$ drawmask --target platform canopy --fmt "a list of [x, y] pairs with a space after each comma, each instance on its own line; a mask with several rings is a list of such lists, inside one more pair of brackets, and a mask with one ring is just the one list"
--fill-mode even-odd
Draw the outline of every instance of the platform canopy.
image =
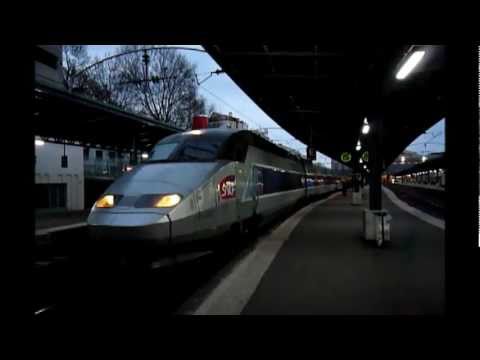
[[156, 142], [164, 137], [183, 130], [161, 124], [143, 116], [127, 112], [117, 107], [94, 100], [90, 98], [52, 87], [37, 81], [34, 85], [33, 128], [34, 134], [54, 142], [60, 142], [75, 143], [86, 146], [117, 149], [119, 151], [130, 151], [134, 149], [141, 151], [148, 151]]
[[[375, 46], [361, 43], [346, 45], [293, 45], [269, 43], [263, 44], [240, 45], [216, 43], [203, 45], [209, 54], [232, 79], [261, 109], [290, 134], [307, 145], [312, 144], [318, 151], [340, 162], [342, 153], [348, 152], [353, 154], [361, 133], [362, 124], [365, 117], [371, 121], [376, 117], [383, 117], [383, 168], [387, 167], [412, 141], [445, 116], [446, 106], [445, 96], [446, 90], [446, 47], [438, 45], [396, 45], [380, 44]], [[415, 50], [424, 50], [425, 54], [421, 62], [405, 80], [396, 80], [396, 73]]]

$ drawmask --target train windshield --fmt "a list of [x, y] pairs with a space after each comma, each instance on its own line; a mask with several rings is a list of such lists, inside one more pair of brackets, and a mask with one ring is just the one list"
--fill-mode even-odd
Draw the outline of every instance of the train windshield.
[[171, 143], [160, 143], [155, 146], [150, 155], [150, 159], [153, 160], [167, 160], [172, 154], [177, 147], [179, 143], [177, 142], [173, 142]]
[[149, 162], [206, 162], [218, 160], [219, 150], [225, 139], [219, 137], [205, 136], [182, 136], [176, 135], [160, 142], [154, 147], [149, 157]]
[[210, 142], [201, 141], [201, 139], [192, 139], [192, 141], [186, 141], [176, 155], [175, 160], [178, 161], [213, 161], [217, 159], [218, 151], [220, 147], [220, 143]]

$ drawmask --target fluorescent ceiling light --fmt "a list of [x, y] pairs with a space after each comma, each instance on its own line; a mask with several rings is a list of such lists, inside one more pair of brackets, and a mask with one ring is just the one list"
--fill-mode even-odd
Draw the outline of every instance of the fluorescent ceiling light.
[[425, 53], [425, 51], [415, 51], [408, 59], [403, 65], [396, 75], [396, 79], [401, 80], [405, 79], [411, 72], [419, 63], [422, 59]]
[[361, 150], [361, 145], [360, 141], [358, 141], [356, 146], [356, 150], [359, 151]]
[[362, 134], [368, 134], [368, 133], [370, 129], [370, 127], [368, 123], [367, 118], [364, 119], [364, 124], [362, 128]]

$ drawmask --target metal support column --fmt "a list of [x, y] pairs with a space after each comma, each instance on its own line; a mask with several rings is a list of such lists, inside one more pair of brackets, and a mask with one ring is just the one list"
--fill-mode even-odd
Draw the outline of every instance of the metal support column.
[[377, 117], [373, 122], [371, 129], [371, 134], [369, 148], [370, 181], [369, 182], [370, 187], [369, 196], [370, 210], [382, 210], [382, 201], [381, 178], [383, 161], [382, 144], [383, 122], [382, 117]]
[[363, 212], [363, 235], [366, 240], [375, 240], [378, 246], [382, 246], [384, 241], [390, 241], [390, 227], [391, 215], [384, 209], [382, 209], [382, 172], [384, 165], [384, 161], [382, 141], [383, 133], [383, 117], [376, 115], [370, 130], [368, 151], [369, 185], [369, 208], [365, 208]]
[[360, 184], [361, 186], [359, 179], [360, 171], [358, 161], [358, 157], [356, 154], [352, 156], [353, 162], [352, 182], [353, 187], [353, 191], [356, 192], [360, 191]]
[[359, 205], [362, 203], [361, 188], [360, 177], [360, 173], [359, 160], [360, 156], [358, 151], [356, 151], [352, 156], [352, 172], [353, 170], [352, 177], [352, 204], [355, 205]]

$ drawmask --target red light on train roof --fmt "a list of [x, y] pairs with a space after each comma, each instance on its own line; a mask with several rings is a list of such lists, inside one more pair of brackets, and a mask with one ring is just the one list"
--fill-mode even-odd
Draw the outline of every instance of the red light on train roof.
[[208, 117], [204, 115], [197, 115], [193, 117], [192, 122], [192, 130], [203, 129], [209, 128], [208, 127]]

